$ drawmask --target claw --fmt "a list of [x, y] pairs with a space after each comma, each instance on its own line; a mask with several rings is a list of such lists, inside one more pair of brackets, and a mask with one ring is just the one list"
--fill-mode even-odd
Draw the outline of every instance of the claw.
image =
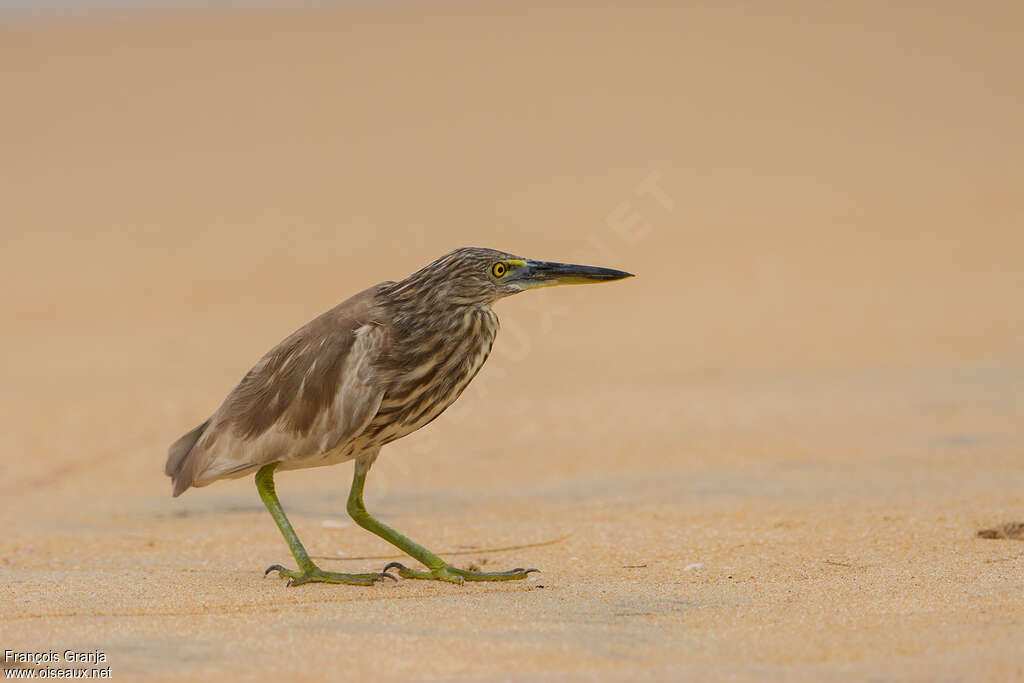
[[387, 572], [355, 574], [351, 575], [324, 571], [316, 567], [306, 571], [295, 571], [287, 569], [281, 565], [276, 564], [267, 568], [263, 577], [276, 570], [281, 578], [287, 578], [286, 587], [297, 586], [307, 583], [323, 582], [328, 583], [348, 583], [358, 585], [368, 585], [381, 581], [387, 578], [397, 582], [397, 578]]
[[535, 568], [526, 569], [521, 567], [503, 572], [485, 573], [464, 570], [447, 565], [438, 568], [423, 570], [410, 569], [399, 562], [390, 562], [383, 570], [382, 574], [387, 575], [388, 570], [397, 569], [400, 577], [407, 579], [442, 580], [462, 585], [466, 581], [497, 581], [520, 580], [525, 578], [528, 574], [541, 571]]

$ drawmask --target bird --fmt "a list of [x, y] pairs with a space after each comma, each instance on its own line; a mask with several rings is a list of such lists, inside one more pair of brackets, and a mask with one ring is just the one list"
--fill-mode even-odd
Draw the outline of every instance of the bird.
[[[453, 582], [522, 580], [537, 569], [482, 572], [460, 569], [368, 514], [363, 499], [365, 480], [382, 447], [417, 430], [434, 420], [459, 397], [487, 360], [500, 325], [491, 305], [500, 299], [526, 290], [558, 285], [607, 282], [632, 277], [631, 273], [613, 269], [526, 259], [490, 248], [460, 247], [399, 281], [386, 281], [362, 291], [310, 321], [271, 349], [250, 369], [209, 418], [170, 445], [164, 471], [171, 479], [174, 498], [188, 489], [252, 474], [260, 497], [286, 541], [298, 566], [293, 570], [276, 563], [265, 570], [264, 577], [274, 571], [291, 586], [313, 583], [372, 585], [385, 578], [423, 579]], [[418, 570], [393, 561], [380, 572], [348, 574], [323, 570], [313, 562], [288, 519], [275, 491], [275, 472], [333, 465], [352, 460], [356, 462], [346, 510], [358, 525], [389, 542], [426, 567]]]

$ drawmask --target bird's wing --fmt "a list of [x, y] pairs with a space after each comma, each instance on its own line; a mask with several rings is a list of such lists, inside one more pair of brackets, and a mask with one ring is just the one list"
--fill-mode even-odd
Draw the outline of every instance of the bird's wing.
[[373, 287], [321, 315], [274, 347], [251, 369], [212, 416], [209, 425], [182, 463], [175, 479], [175, 492], [191, 486], [202, 486], [221, 478], [241, 476], [271, 462], [285, 462], [329, 452], [362, 433], [377, 413], [385, 389], [374, 374], [374, 362], [384, 345], [385, 332], [374, 320], [377, 313], [373, 303]]
[[355, 330], [355, 340], [348, 354], [340, 385], [330, 408], [324, 431], [319, 444], [319, 453], [326, 453], [362, 433], [376, 415], [385, 392], [375, 376], [373, 365], [381, 350], [384, 334], [380, 327], [367, 324]]

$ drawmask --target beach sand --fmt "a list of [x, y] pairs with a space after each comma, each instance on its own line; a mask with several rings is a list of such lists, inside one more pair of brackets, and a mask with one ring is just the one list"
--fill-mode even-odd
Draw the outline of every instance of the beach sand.
[[[1024, 96], [1019, 86], [1024, 12], [1018, 3], [889, 10], [880, 2], [846, 7], [702, 4], [429, 3], [319, 8], [88, 14], [6, 20], [0, 40], [2, 365], [0, 457], [0, 649], [103, 652], [114, 679], [437, 680], [1006, 680], [1024, 677], [1024, 541], [976, 533], [1024, 518]], [[293, 588], [261, 572], [272, 563], [295, 564], [248, 477], [172, 497], [162, 469], [168, 444], [204, 419], [262, 353], [310, 318], [372, 283], [401, 277], [458, 245], [489, 246], [530, 257], [624, 268], [638, 277], [609, 285], [531, 291], [496, 305], [503, 326], [490, 361], [459, 401], [429, 427], [384, 449], [368, 480], [366, 504], [378, 517], [463, 566], [542, 568], [525, 582], [456, 586], [407, 580], [366, 588], [319, 584]], [[333, 571], [376, 571], [394, 549], [348, 521], [344, 508], [352, 465], [281, 474], [277, 489], [305, 545]]]

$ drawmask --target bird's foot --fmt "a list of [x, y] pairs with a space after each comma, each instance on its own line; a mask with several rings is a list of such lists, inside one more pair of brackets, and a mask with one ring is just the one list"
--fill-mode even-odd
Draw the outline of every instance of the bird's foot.
[[264, 577], [273, 571], [277, 571], [280, 577], [288, 578], [287, 586], [296, 586], [308, 583], [329, 583], [355, 585], [371, 585], [386, 578], [397, 581], [395, 577], [388, 573], [386, 568], [383, 572], [375, 573], [349, 574], [324, 571], [315, 566], [305, 571], [290, 570], [280, 565], [271, 565], [265, 572]]
[[447, 564], [437, 568], [424, 570], [411, 569], [397, 562], [391, 562], [383, 569], [384, 574], [393, 568], [397, 569], [400, 577], [408, 579], [437, 580], [452, 582], [460, 585], [465, 581], [505, 581], [525, 579], [531, 572], [539, 572], [540, 570], [533, 568], [528, 569], [518, 568], [502, 572], [477, 572], [460, 569]]

